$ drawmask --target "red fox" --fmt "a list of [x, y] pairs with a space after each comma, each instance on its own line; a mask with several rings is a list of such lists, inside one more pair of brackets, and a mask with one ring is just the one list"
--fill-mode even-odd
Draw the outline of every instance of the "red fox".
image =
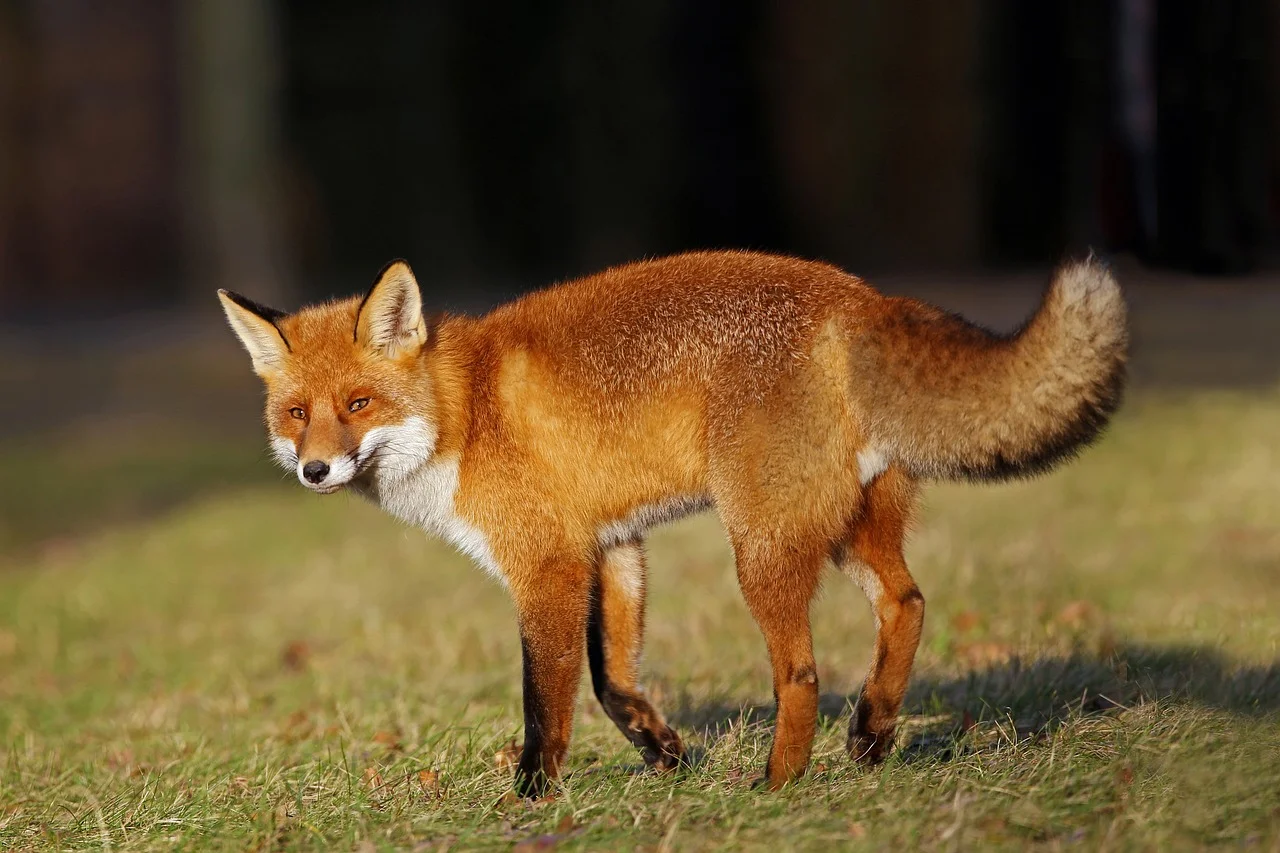
[[349, 488], [402, 519], [447, 539], [507, 585], [517, 607], [523, 658], [524, 744], [514, 783], [523, 796], [540, 796], [558, 778], [567, 752], [585, 648], [595, 694], [613, 722], [653, 768], [674, 769], [685, 755], [682, 741], [642, 692], [637, 675], [645, 622], [646, 571], [643, 538], [649, 527], [713, 506], [727, 530], [743, 595], [766, 640], [778, 716], [763, 783], [776, 789], [803, 773], [810, 759], [819, 694], [808, 613], [822, 568], [830, 561], [861, 586], [871, 604], [877, 627], [874, 654], [849, 726], [848, 751], [859, 763], [876, 764], [889, 752], [924, 620], [924, 600], [903, 558], [903, 541], [920, 480], [995, 480], [1036, 474], [1071, 456], [1100, 432], [1120, 402], [1127, 351], [1126, 309], [1109, 269], [1092, 258], [1057, 268], [1039, 310], [1013, 335], [998, 336], [917, 300], [883, 296], [858, 278], [827, 264], [747, 252], [696, 252], [626, 265], [526, 295], [479, 318], [426, 315], [415, 276], [403, 260], [385, 266], [366, 296], [310, 306], [288, 315], [222, 290], [222, 307], [267, 388], [265, 418], [276, 458], [317, 494]]

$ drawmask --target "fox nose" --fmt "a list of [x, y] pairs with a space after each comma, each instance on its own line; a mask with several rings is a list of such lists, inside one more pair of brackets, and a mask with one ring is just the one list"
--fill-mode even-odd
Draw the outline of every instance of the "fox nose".
[[314, 484], [318, 484], [322, 482], [328, 474], [330, 470], [329, 466], [324, 461], [318, 460], [313, 460], [306, 463], [302, 470], [304, 478], [309, 482]]

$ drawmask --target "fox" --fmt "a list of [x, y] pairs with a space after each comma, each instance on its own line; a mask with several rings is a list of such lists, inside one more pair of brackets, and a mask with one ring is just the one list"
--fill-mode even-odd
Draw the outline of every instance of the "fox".
[[594, 694], [608, 717], [655, 771], [671, 771], [687, 761], [683, 740], [644, 693], [639, 674], [646, 619], [646, 535], [652, 527], [713, 508], [728, 535], [742, 596], [765, 639], [777, 716], [760, 786], [775, 790], [801, 777], [810, 761], [820, 699], [809, 612], [823, 569], [831, 564], [858, 585], [870, 603], [876, 630], [873, 654], [848, 724], [847, 753], [859, 764], [873, 767], [889, 756], [924, 622], [925, 600], [904, 559], [904, 541], [922, 485], [937, 480], [991, 482], [1038, 475], [1071, 458], [1100, 434], [1119, 406], [1125, 382], [1128, 341], [1125, 301], [1110, 267], [1095, 257], [1062, 262], [1052, 273], [1038, 309], [1013, 333], [997, 334], [920, 300], [882, 294], [860, 278], [824, 262], [744, 251], [701, 251], [631, 263], [531, 292], [478, 317], [426, 313], [415, 273], [403, 259], [384, 266], [365, 295], [322, 303], [286, 314], [224, 289], [217, 292], [227, 319], [265, 386], [265, 423], [276, 460], [317, 495], [346, 489], [456, 547], [505, 585], [517, 609], [522, 658], [524, 742], [513, 780], [519, 795], [536, 798], [553, 790], [565, 765], [585, 654]]

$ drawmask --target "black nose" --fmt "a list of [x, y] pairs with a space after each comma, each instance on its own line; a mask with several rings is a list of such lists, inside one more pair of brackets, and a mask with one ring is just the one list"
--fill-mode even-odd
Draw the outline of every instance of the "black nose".
[[329, 472], [329, 466], [324, 462], [320, 460], [312, 460], [305, 464], [302, 472], [305, 479], [309, 482], [315, 484], [322, 482]]

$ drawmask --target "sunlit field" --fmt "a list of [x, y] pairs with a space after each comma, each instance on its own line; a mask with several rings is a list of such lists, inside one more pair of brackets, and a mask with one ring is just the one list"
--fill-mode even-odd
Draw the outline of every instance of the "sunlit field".
[[880, 770], [856, 769], [842, 752], [849, 712], [871, 652], [872, 616], [859, 590], [831, 571], [813, 613], [824, 711], [811, 773], [778, 795], [751, 790], [767, 755], [772, 709], [765, 647], [738, 593], [728, 549], [712, 515], [661, 530], [652, 537], [647, 687], [692, 748], [692, 767], [670, 775], [650, 775], [592, 698], [585, 674], [567, 780], [553, 800], [530, 805], [509, 796], [511, 743], [521, 737], [519, 646], [512, 608], [501, 588], [444, 546], [348, 496], [313, 497], [272, 469], [251, 422], [228, 428], [222, 442], [63, 439], [56, 447], [15, 444], [0, 452], [0, 493], [0, 849], [433, 849], [516, 846], [520, 849], [733, 849], [1170, 848], [1223, 844], [1280, 850], [1280, 393], [1250, 392], [1147, 393], [1135, 394], [1103, 441], [1066, 469], [1039, 480], [996, 487], [932, 486], [908, 555], [928, 603], [925, 632], [895, 752]]

